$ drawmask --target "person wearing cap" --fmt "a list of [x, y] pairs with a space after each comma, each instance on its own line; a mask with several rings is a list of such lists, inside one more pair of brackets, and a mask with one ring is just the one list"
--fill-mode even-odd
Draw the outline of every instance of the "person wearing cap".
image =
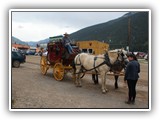
[[140, 73], [140, 65], [135, 55], [132, 53], [133, 54], [129, 54], [127, 55], [129, 62], [127, 65], [125, 73], [125, 78], [124, 76], [125, 83], [127, 80], [128, 90], [128, 100], [124, 102], [127, 104], [133, 104], [135, 103], [136, 93], [136, 84], [138, 80], [139, 76], [138, 73]]
[[71, 45], [71, 41], [69, 37], [69, 34], [65, 33], [63, 39], [63, 43], [66, 49], [68, 50], [69, 54], [70, 54], [74, 53], [73, 49]]

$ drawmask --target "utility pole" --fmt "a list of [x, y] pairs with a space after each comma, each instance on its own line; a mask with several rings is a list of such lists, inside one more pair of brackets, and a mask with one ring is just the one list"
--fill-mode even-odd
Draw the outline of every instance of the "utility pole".
[[128, 21], [128, 37], [127, 46], [127, 50], [129, 53], [131, 39], [131, 18], [129, 16]]

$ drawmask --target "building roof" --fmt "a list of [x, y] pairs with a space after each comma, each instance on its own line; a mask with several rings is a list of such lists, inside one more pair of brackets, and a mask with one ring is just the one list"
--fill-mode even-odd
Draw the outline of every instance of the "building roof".
[[16, 44], [12, 44], [12, 48], [13, 47], [20, 49], [29, 49], [31, 47], [27, 45]]

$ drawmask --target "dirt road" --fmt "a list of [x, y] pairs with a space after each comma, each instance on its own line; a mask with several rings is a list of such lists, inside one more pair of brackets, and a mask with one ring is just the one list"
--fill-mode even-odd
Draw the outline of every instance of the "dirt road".
[[140, 78], [137, 84], [137, 96], [135, 105], [128, 105], [123, 102], [127, 99], [128, 90], [126, 86], [123, 81], [123, 77], [119, 77], [119, 89], [115, 90], [114, 87], [114, 79], [112, 75], [107, 78], [107, 85], [109, 92], [105, 94], [101, 94], [101, 85], [95, 85], [91, 79], [91, 75], [86, 75], [83, 79], [81, 88], [75, 86], [73, 81], [69, 73], [65, 77], [64, 81], [58, 81], [54, 80], [52, 73], [52, 69], [49, 69], [45, 76], [41, 74], [39, 62], [41, 57], [37, 56], [27, 56], [27, 63], [21, 64], [20, 68], [12, 68], [12, 88], [11, 86], [12, 94], [12, 108], [38, 108], [36, 109], [43, 108], [53, 108], [51, 109], [58, 108], [95, 108], [116, 109], [123, 108], [121, 109], [127, 108], [131, 109], [133, 108], [142, 109], [140, 108], [147, 109], [149, 106], [148, 89], [148, 63], [140, 62], [141, 68]]

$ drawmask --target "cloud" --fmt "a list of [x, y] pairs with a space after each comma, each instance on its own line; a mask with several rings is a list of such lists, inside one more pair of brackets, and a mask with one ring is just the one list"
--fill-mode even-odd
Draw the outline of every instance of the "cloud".
[[51, 36], [59, 35], [65, 33], [65, 32], [70, 33], [77, 31], [82, 28], [108, 21], [116, 18], [121, 16], [127, 12], [21, 12], [23, 11], [19, 12], [15, 11], [17, 12], [12, 12], [12, 35], [19, 38], [20, 39], [26, 41], [36, 41], [47, 38]]

